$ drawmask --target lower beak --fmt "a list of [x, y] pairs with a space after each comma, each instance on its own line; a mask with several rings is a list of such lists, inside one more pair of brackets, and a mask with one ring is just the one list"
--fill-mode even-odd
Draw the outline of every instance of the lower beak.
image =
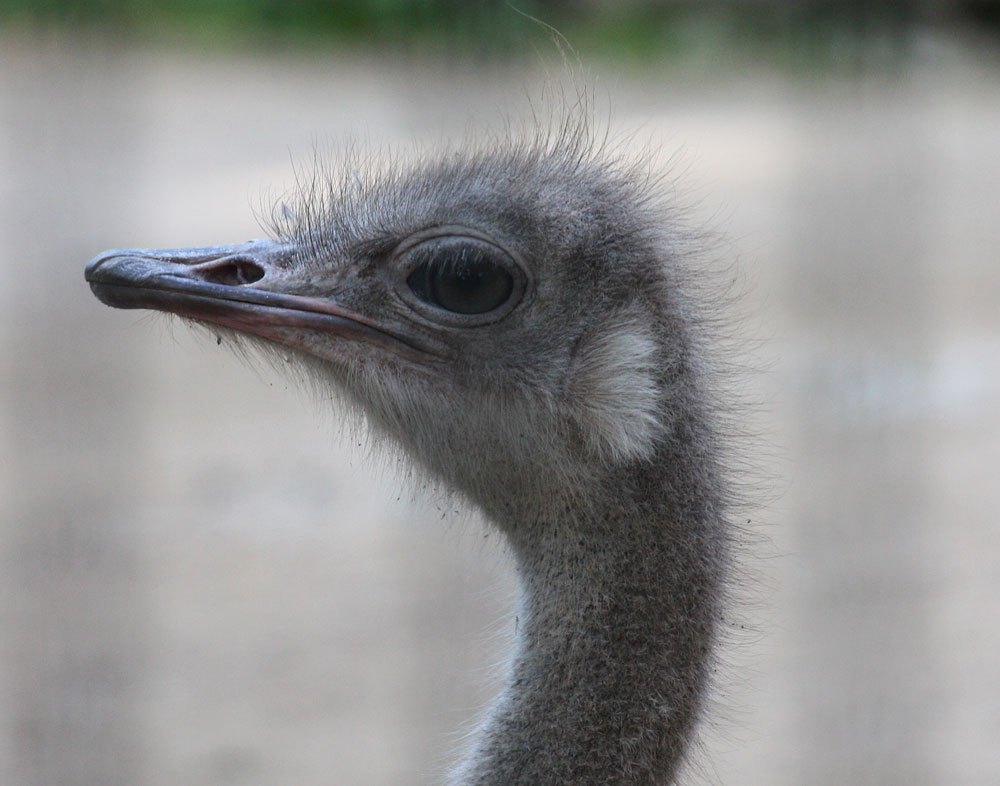
[[296, 251], [295, 245], [269, 240], [253, 240], [241, 244], [175, 249], [116, 249], [99, 254], [86, 267], [85, 276], [97, 298], [111, 307], [153, 309], [226, 327], [319, 354], [316, 349], [316, 332], [383, 345], [398, 353], [401, 349], [420, 352], [420, 348], [382, 330], [371, 320], [341, 307], [331, 298], [301, 296], [280, 291], [287, 283]]

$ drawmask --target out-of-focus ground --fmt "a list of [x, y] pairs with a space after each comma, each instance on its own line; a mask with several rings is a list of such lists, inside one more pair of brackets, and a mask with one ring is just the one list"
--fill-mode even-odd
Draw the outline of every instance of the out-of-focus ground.
[[[102, 307], [83, 283], [83, 265], [102, 248], [233, 242], [261, 235], [251, 208], [292, 184], [291, 160], [308, 162], [313, 144], [360, 136], [377, 145], [435, 142], [525, 111], [535, 74], [467, 71], [362, 58], [207, 55], [35, 39], [0, 42], [0, 783], [27, 786], [186, 784], [438, 784], [465, 730], [488, 701], [513, 627], [513, 585], [504, 554], [474, 521], [451, 517], [431, 500], [415, 502], [336, 430], [336, 420], [267, 368], [248, 367], [179, 323]], [[745, 391], [762, 403], [751, 424], [762, 445], [748, 457], [770, 480], [750, 518], [768, 543], [754, 546], [755, 632], [729, 644], [729, 677], [692, 782], [736, 784], [996, 784], [1000, 776], [1000, 73], [997, 53], [930, 37], [889, 74], [797, 77], [756, 69], [702, 81], [666, 67], [641, 75], [595, 74], [598, 96], [611, 96], [613, 125], [680, 157], [681, 194], [698, 220], [724, 233], [750, 280], [744, 334], [765, 342]]]

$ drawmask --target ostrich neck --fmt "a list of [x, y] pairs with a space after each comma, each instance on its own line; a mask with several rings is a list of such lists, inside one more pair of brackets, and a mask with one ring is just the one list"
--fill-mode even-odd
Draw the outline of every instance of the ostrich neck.
[[[725, 558], [725, 539], [710, 483], [687, 483], [680, 493], [653, 466], [612, 477], [588, 499], [504, 526], [512, 545], [523, 588], [518, 628], [518, 643], [507, 685], [485, 724], [458, 781], [462, 786], [626, 785], [634, 786], [671, 783], [690, 739], [707, 680]], [[711, 472], [702, 470], [673, 477], [711, 477]]]

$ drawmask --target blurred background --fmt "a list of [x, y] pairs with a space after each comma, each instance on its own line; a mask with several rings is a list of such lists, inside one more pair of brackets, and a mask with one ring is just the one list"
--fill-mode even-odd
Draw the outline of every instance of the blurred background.
[[245, 364], [179, 323], [99, 305], [83, 281], [83, 265], [105, 247], [178, 247], [261, 236], [253, 211], [294, 184], [293, 167], [352, 138], [374, 146], [429, 146], [529, 115], [529, 100], [579, 58], [601, 116], [672, 168], [691, 219], [723, 238], [711, 254], [738, 261], [747, 282], [739, 316], [752, 371], [739, 381], [755, 443], [747, 460], [765, 480], [748, 517], [762, 541], [750, 547], [751, 634], [729, 645], [727, 673], [690, 784], [995, 784], [1000, 781], [1000, 201], [1000, 5], [989, 1], [679, 3], [587, 0], [488, 2], [392, 0], [106, 0], [91, 3], [5, 0], [0, 15], [0, 783], [21, 785], [436, 784], [494, 689], [513, 628], [513, 583], [506, 557], [478, 522], [411, 494], [337, 433], [337, 419], [269, 369]]

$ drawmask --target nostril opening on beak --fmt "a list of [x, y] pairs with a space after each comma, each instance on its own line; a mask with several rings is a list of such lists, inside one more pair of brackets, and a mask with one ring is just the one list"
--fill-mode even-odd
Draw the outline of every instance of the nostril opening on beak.
[[240, 286], [254, 283], [265, 277], [265, 270], [255, 262], [244, 259], [229, 259], [224, 262], [210, 267], [203, 267], [198, 269], [199, 277], [208, 282], [230, 286]]

